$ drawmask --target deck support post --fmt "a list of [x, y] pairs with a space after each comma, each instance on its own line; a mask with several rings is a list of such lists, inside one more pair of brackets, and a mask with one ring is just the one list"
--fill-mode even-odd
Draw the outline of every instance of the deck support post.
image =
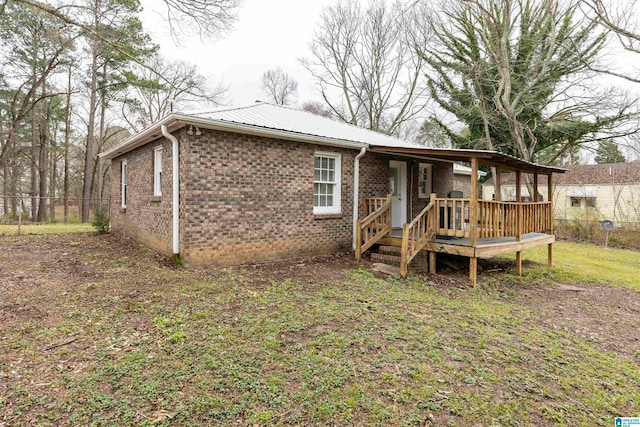
[[400, 276], [404, 278], [407, 276], [408, 270], [408, 255], [409, 250], [408, 246], [409, 238], [409, 225], [404, 223], [403, 227], [401, 253], [400, 272]]
[[471, 287], [475, 288], [477, 283], [477, 264], [478, 258], [474, 257], [470, 257], [469, 260], [469, 275], [470, 283]]
[[516, 273], [518, 276], [522, 276], [522, 261], [521, 252], [519, 251], [517, 252], [516, 253]]
[[436, 274], [436, 252], [432, 251], [429, 251], [428, 254], [429, 254], [428, 259], [428, 268], [429, 274]]
[[361, 249], [362, 249], [361, 223], [361, 222], [360, 218], [356, 220], [355, 235], [356, 233], [355, 240], [355, 256], [358, 261], [361, 259], [362, 253]]
[[551, 243], [552, 244], [548, 244], [548, 267], [553, 267], [553, 244]]
[[[470, 202], [469, 222], [470, 242], [474, 251], [474, 253], [478, 243], [478, 176], [478, 157], [471, 157], [471, 164], [472, 171], [471, 175]], [[471, 287], [475, 287], [477, 282], [477, 258], [475, 256], [470, 257], [469, 266], [469, 278]]]

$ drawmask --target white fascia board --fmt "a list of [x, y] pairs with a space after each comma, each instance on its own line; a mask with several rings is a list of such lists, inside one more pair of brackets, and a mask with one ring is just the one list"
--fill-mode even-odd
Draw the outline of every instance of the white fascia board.
[[188, 125], [192, 125], [207, 129], [211, 129], [236, 133], [300, 142], [345, 148], [358, 149], [369, 146], [368, 144], [338, 139], [269, 128], [265, 128], [257, 126], [220, 120], [196, 117], [182, 114], [171, 114], [158, 122], [126, 140], [117, 146], [111, 149], [99, 154], [99, 157], [109, 160], [145, 144], [150, 142], [147, 138], [157, 133], [161, 136], [160, 130], [162, 125], [169, 126], [174, 123], [179, 124], [178, 128]]
[[204, 128], [257, 136], [301, 142], [348, 148], [361, 148], [368, 145], [368, 144], [340, 139], [307, 134], [272, 128], [268, 128], [247, 124], [214, 119], [204, 118], [186, 115], [180, 115], [176, 114], [175, 116], [178, 121], [183, 122], [187, 125], [192, 125]]
[[151, 140], [146, 139], [150, 137], [162, 137], [161, 128], [163, 124], [169, 127], [177, 121], [173, 115], [169, 115], [150, 126], [135, 134], [116, 146], [99, 154], [98, 157], [106, 160], [110, 160], [120, 155], [130, 151], [151, 141]]

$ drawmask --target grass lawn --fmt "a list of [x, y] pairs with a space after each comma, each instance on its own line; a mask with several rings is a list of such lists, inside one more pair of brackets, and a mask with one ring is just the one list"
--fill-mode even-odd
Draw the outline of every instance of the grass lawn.
[[[95, 228], [89, 223], [76, 223], [72, 224], [58, 223], [47, 223], [43, 224], [25, 224], [21, 225], [20, 230], [22, 234], [50, 234], [73, 233], [79, 233], [94, 232]], [[18, 235], [18, 224], [0, 224], [0, 235]]]
[[[567, 256], [616, 256], [638, 266], [640, 252], [597, 251], [597, 247], [557, 244], [556, 259], [559, 273], [552, 277], [546, 268], [528, 264], [529, 281], [518, 280], [503, 271], [481, 273], [478, 289], [466, 289], [466, 275], [409, 278], [378, 277], [348, 256], [331, 256], [305, 261], [214, 270], [178, 268], [134, 243], [106, 234], [4, 237], [0, 241], [0, 371], [0, 425], [129, 425], [144, 426], [231, 425], [252, 426], [291, 425], [480, 426], [613, 425], [614, 416], [640, 416], [640, 330], [640, 293], [609, 286], [598, 266], [575, 270]], [[555, 281], [582, 286], [580, 293], [556, 288]], [[636, 288], [635, 279], [620, 286]]]
[[[612, 248], [604, 249], [604, 247], [591, 244], [587, 244], [564, 242], [556, 242], [554, 246], [554, 268], [549, 270], [541, 269], [535, 269], [534, 275], [553, 275], [564, 281], [601, 283], [630, 289], [640, 292], [640, 252]], [[547, 251], [546, 246], [524, 251], [523, 258], [545, 264], [547, 259]]]

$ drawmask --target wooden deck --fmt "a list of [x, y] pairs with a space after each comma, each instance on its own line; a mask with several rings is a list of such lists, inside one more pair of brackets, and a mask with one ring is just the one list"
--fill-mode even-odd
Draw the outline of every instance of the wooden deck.
[[[521, 236], [520, 242], [514, 237], [501, 237], [479, 238], [475, 247], [473, 247], [469, 238], [442, 238], [438, 236], [432, 241], [428, 242], [424, 249], [424, 251], [464, 256], [467, 257], [488, 257], [502, 255], [517, 252], [533, 247], [551, 244], [555, 242], [555, 236], [542, 233], [529, 233]], [[402, 242], [402, 229], [396, 228], [391, 231], [390, 236], [382, 239], [379, 243], [387, 245], [400, 246]]]
[[365, 199], [371, 206], [365, 204], [364, 209], [366, 217], [356, 222], [356, 258], [359, 259], [364, 251], [376, 244], [396, 246], [400, 248], [400, 275], [405, 278], [410, 261], [420, 253], [428, 253], [429, 273], [436, 273], [436, 254], [440, 253], [468, 257], [470, 262], [469, 273], [471, 286], [476, 286], [478, 258], [490, 257], [511, 253], [516, 253], [516, 274], [522, 275], [522, 250], [544, 245], [548, 245], [548, 265], [553, 266], [553, 245], [555, 238], [553, 231], [552, 202], [519, 202], [481, 201], [474, 197], [470, 199], [461, 199], [439, 198], [432, 194], [429, 202], [421, 212], [409, 223], [403, 225], [402, 229], [391, 227], [391, 195], [385, 198]]

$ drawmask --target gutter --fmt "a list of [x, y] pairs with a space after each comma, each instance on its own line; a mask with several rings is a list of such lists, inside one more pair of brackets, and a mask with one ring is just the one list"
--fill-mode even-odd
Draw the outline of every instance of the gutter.
[[172, 142], [172, 188], [173, 186], [172, 195], [172, 226], [173, 248], [173, 254], [175, 255], [179, 254], [179, 181], [180, 177], [179, 164], [179, 144], [177, 138], [170, 133], [169, 133], [166, 125], [162, 123], [161, 128], [162, 135]]
[[352, 232], [353, 236], [352, 243], [352, 248], [355, 252], [356, 248], [356, 230], [358, 217], [359, 195], [359, 161], [364, 155], [367, 151], [367, 146], [361, 148], [360, 153], [355, 157], [354, 162], [354, 174], [353, 197], [353, 228]]
[[362, 148], [366, 144], [361, 142], [356, 142], [340, 139], [300, 133], [296, 132], [221, 120], [196, 117], [178, 113], [172, 113], [155, 124], [126, 140], [117, 146], [111, 149], [99, 154], [100, 158], [111, 159], [134, 149], [145, 144], [150, 141], [145, 139], [153, 136], [163, 126], [170, 126], [178, 122], [181, 126], [192, 125], [206, 129], [210, 129], [278, 139], [339, 147], [345, 148], [358, 149]]

